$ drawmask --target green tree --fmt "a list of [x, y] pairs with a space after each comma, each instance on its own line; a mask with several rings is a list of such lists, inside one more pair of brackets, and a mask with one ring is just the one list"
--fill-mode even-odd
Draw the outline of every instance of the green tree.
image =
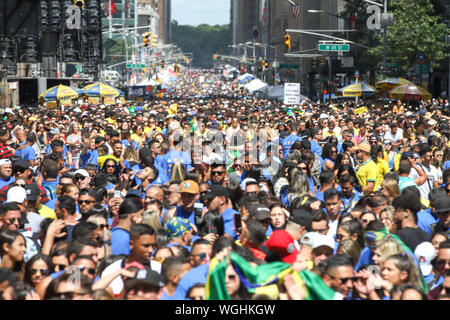
[[[388, 11], [393, 13], [393, 25], [387, 28], [387, 50], [386, 52], [387, 60], [398, 64], [398, 69], [400, 73], [404, 74], [411, 70], [417, 62], [418, 53], [424, 53], [431, 66], [437, 67], [440, 61], [449, 56], [449, 46], [445, 42], [445, 35], [450, 33], [450, 29], [444, 24], [439, 22], [441, 17], [436, 14], [434, 7], [430, 0], [404, 0], [397, 2], [390, 2]], [[383, 35], [378, 36], [379, 44], [369, 52], [379, 59], [383, 57]]]
[[229, 38], [230, 36], [230, 29], [229, 25], [216, 25], [214, 26], [203, 24], [196, 27], [188, 25], [178, 25], [177, 21], [173, 21], [171, 26], [172, 30], [172, 43], [176, 44], [184, 53], [193, 52], [193, 65], [197, 67], [211, 67], [214, 63], [212, 57], [214, 53], [219, 52], [226, 55], [229, 51], [228, 45], [230, 44]]

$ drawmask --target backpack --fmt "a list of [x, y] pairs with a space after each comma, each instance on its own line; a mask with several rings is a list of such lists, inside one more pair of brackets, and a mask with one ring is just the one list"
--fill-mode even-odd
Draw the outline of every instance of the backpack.
[[52, 185], [42, 185], [42, 186], [46, 191], [49, 198], [49, 200], [51, 200], [57, 198], [56, 189], [56, 187]]

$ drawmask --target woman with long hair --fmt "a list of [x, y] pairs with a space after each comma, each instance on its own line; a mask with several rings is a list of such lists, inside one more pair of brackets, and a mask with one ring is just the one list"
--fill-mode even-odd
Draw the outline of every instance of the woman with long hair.
[[286, 210], [281, 203], [275, 203], [270, 206], [270, 213], [271, 223], [270, 223], [273, 230], [282, 229], [284, 229], [289, 218], [289, 211]]
[[323, 146], [322, 153], [322, 157], [324, 162], [323, 165], [322, 169], [325, 170], [330, 170], [330, 171], [334, 169], [334, 165], [337, 157], [337, 146], [331, 143], [327, 143]]
[[380, 221], [385, 225], [389, 232], [396, 234], [397, 228], [396, 223], [395, 223], [393, 214], [394, 212], [394, 207], [390, 206], [388, 206], [381, 209], [380, 214]]
[[388, 204], [391, 204], [393, 199], [398, 196], [400, 195], [400, 190], [398, 186], [398, 182], [395, 179], [391, 178], [386, 178], [381, 182], [380, 187], [380, 189], [381, 193], [385, 196], [388, 201]]
[[49, 256], [45, 254], [38, 253], [32, 257], [27, 262], [25, 266], [24, 282], [30, 284], [35, 288], [43, 279], [51, 273], [53, 269], [53, 265]]
[[126, 146], [124, 151], [123, 156], [124, 162], [125, 160], [129, 162], [130, 168], [131, 168], [140, 163], [138, 151], [137, 153], [136, 149], [131, 146]]
[[302, 172], [297, 168], [296, 168], [290, 172], [289, 190], [287, 196], [284, 200], [284, 204], [290, 206], [295, 198], [301, 198], [309, 195], [309, 183], [307, 177], [307, 175]]
[[175, 162], [172, 167], [171, 176], [169, 182], [175, 182], [180, 183], [185, 180], [186, 172], [186, 170], [183, 164], [179, 161], [175, 161]]
[[105, 161], [102, 168], [102, 171], [106, 174], [108, 181], [115, 185], [119, 182], [119, 169], [118, 164], [114, 159], [110, 158], [109, 158], [105, 160]]
[[21, 281], [23, 278], [25, 264], [24, 263], [24, 257], [26, 250], [26, 242], [24, 236], [17, 231], [6, 229], [0, 232], [0, 254], [1, 260], [0, 267], [7, 268], [14, 272], [17, 278]]

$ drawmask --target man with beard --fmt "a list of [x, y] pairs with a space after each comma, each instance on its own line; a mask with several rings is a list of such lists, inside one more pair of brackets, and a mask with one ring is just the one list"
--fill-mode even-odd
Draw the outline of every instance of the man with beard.
[[212, 184], [216, 184], [221, 185], [225, 187], [227, 183], [228, 172], [226, 170], [225, 166], [222, 164], [213, 164], [211, 167], [211, 180]]

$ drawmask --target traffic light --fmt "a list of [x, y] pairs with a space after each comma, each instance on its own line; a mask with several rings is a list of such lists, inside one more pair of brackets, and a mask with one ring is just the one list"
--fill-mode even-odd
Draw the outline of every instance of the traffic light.
[[258, 61], [257, 66], [257, 68], [258, 72], [262, 72], [263, 71], [263, 67], [264, 63], [262, 60]]
[[148, 33], [144, 33], [143, 36], [143, 45], [144, 47], [148, 47], [149, 43], [150, 39], [149, 41], [150, 34], [147, 32]]
[[291, 39], [290, 35], [285, 35], [284, 38], [285, 46], [286, 50], [290, 50], [291, 48]]
[[74, 0], [74, 5], [80, 7], [80, 8], [84, 8], [84, 0]]
[[317, 70], [318, 68], [318, 60], [315, 58], [313, 58], [312, 61], [312, 68], [313, 70]]
[[163, 69], [165, 65], [165, 61], [163, 59], [161, 62], [161, 66]]
[[158, 43], [156, 42], [158, 42], [158, 38], [156, 34], [151, 34], [150, 41], [150, 45], [153, 49], [153, 47], [157, 47]]
[[321, 56], [321, 65], [322, 67], [326, 66], [327, 63], [326, 58], [325, 56]]
[[215, 53], [212, 57], [214, 61], [217, 60], [218, 56], [217, 52], [216, 55]]
[[269, 63], [266, 59], [264, 62], [264, 67], [267, 68], [269, 67]]
[[327, 95], [328, 94], [328, 90], [326, 89], [324, 89], [323, 92], [324, 95]]

